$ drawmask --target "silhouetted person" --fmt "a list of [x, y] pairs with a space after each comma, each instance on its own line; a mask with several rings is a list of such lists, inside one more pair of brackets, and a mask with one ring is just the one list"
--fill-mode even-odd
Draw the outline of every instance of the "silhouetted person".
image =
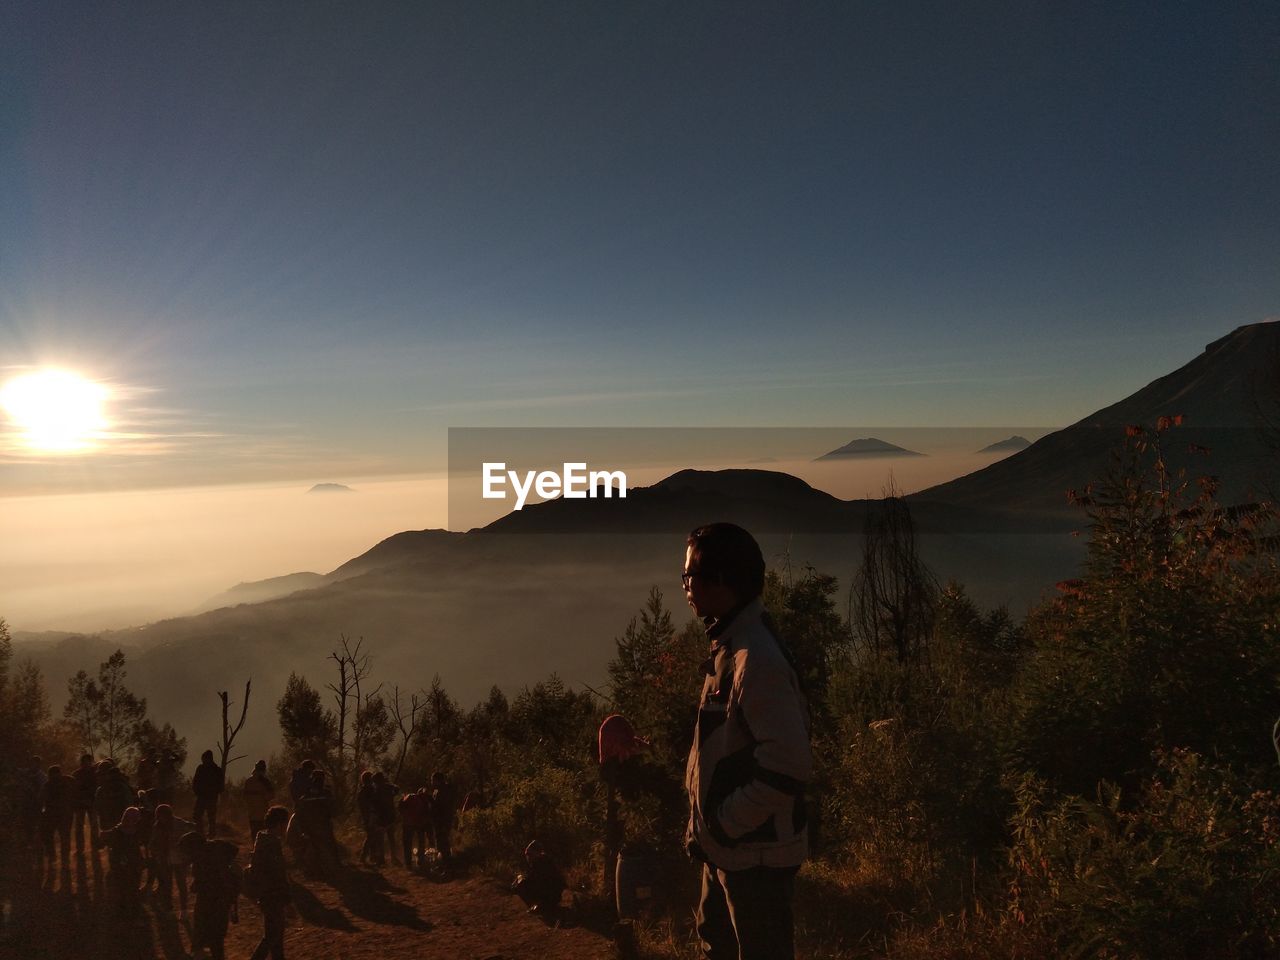
[[247, 778], [242, 788], [245, 806], [249, 822], [249, 834], [252, 838], [264, 827], [265, 815], [274, 797], [275, 789], [274, 785], [267, 775], [267, 765], [265, 760], [259, 760], [255, 764], [252, 774]]
[[60, 841], [60, 862], [63, 867], [70, 867], [70, 837], [73, 817], [72, 796], [74, 785], [72, 779], [64, 776], [59, 765], [49, 766], [40, 797], [41, 812], [40, 819], [40, 830], [45, 859], [51, 866], [55, 861], [55, 835]]
[[407, 793], [400, 799], [399, 810], [402, 828], [402, 844], [405, 866], [407, 867], [413, 862], [413, 852], [416, 846], [418, 867], [426, 866], [426, 838], [430, 825], [430, 798], [426, 788], [421, 788], [415, 793]]
[[203, 817], [207, 817], [208, 821], [207, 837], [213, 837], [216, 831], [216, 821], [219, 797], [224, 790], [225, 782], [224, 772], [214, 760], [212, 750], [205, 750], [192, 779], [192, 788], [195, 795], [195, 803], [192, 818], [199, 829]]
[[97, 784], [97, 777], [92, 755], [87, 753], [81, 756], [78, 769], [72, 774], [73, 787], [72, 791], [73, 829], [76, 853], [81, 854], [85, 848], [84, 837], [86, 826], [89, 834], [89, 850], [96, 849], [98, 836], [98, 826], [94, 810], [94, 802]]
[[106, 829], [108, 825], [118, 824], [124, 811], [134, 800], [135, 794], [123, 772], [115, 764], [113, 760], [107, 759], [102, 761], [99, 768], [98, 785], [95, 795], [95, 808], [101, 829]]
[[43, 842], [40, 832], [43, 788], [47, 778], [40, 756], [32, 756], [28, 762], [27, 766], [18, 771], [17, 781], [18, 795], [18, 824], [21, 841], [30, 860], [38, 861]]
[[295, 805], [306, 795], [311, 785], [313, 772], [315, 771], [316, 765], [312, 759], [305, 759], [292, 773], [289, 786], [290, 796]]
[[157, 786], [158, 759], [154, 751], [150, 752], [138, 762], [135, 779], [139, 790], [151, 790]]
[[554, 922], [558, 917], [561, 897], [566, 886], [563, 876], [547, 855], [541, 842], [535, 839], [525, 848], [526, 872], [517, 876], [512, 888], [529, 908], [529, 912], [538, 914], [548, 922]]
[[686, 777], [691, 813], [685, 840], [691, 855], [702, 861], [702, 892], [697, 914], [697, 927], [705, 956], [711, 960], [791, 960], [794, 956], [792, 903], [795, 875], [808, 850], [804, 797], [805, 785], [812, 775], [807, 706], [788, 650], [778, 637], [761, 601], [765, 566], [759, 546], [749, 532], [733, 524], [717, 523], [695, 529], [688, 538], [682, 579], [688, 603], [704, 622], [711, 645]]
[[184, 853], [179, 842], [181, 838], [197, 829], [195, 823], [175, 817], [170, 804], [161, 804], [156, 807], [148, 845], [148, 850], [153, 872], [158, 882], [157, 893], [161, 904], [167, 909], [172, 909], [172, 890], [176, 886], [179, 898], [180, 916], [185, 919], [187, 912], [187, 869], [190, 863], [190, 857]]
[[364, 838], [361, 849], [361, 862], [381, 866], [384, 860], [380, 832], [377, 828], [375, 810], [377, 802], [377, 789], [373, 779], [373, 772], [365, 769], [360, 775], [356, 798], [357, 811], [364, 831]]
[[193, 830], [180, 839], [183, 854], [190, 859], [193, 880], [192, 889], [196, 896], [192, 937], [193, 954], [207, 947], [213, 960], [224, 960], [228, 923], [233, 919], [239, 920], [236, 905], [240, 890], [239, 868], [234, 865], [237, 848], [228, 841], [206, 839]]
[[252, 956], [252, 960], [264, 960], [269, 955], [275, 960], [283, 960], [286, 909], [291, 899], [282, 842], [289, 820], [288, 809], [274, 805], [266, 814], [265, 829], [257, 834], [251, 860], [252, 888], [254, 897], [259, 904], [263, 914], [264, 934]]
[[328, 872], [343, 858], [333, 828], [333, 798], [326, 782], [326, 773], [318, 769], [312, 771], [310, 782], [303, 795], [296, 803], [296, 811], [288, 827], [288, 841], [291, 848], [300, 856], [312, 855], [312, 863]]
[[388, 781], [384, 773], [380, 771], [373, 775], [374, 795], [373, 811], [374, 829], [378, 836], [378, 846], [380, 850], [386, 848], [391, 859], [395, 860], [394, 828], [396, 820], [396, 799], [399, 793], [398, 787]]
[[158, 762], [156, 770], [155, 786], [157, 802], [173, 804], [178, 783], [180, 778], [179, 759], [175, 754], [165, 753]]
[[139, 886], [143, 865], [142, 839], [139, 832], [141, 813], [136, 807], [127, 807], [116, 825], [100, 833], [99, 844], [107, 847], [109, 864], [108, 883], [120, 914], [132, 916], [140, 907], [140, 893]]
[[436, 847], [439, 852], [441, 867], [446, 869], [452, 864], [451, 849], [451, 833], [453, 828], [456, 809], [456, 791], [443, 772], [436, 771], [431, 776], [432, 787], [430, 809], [430, 815]]

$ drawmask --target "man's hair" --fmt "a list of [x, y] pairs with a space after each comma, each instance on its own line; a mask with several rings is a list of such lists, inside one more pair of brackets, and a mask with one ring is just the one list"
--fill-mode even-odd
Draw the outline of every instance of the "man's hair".
[[265, 825], [269, 830], [279, 823], [287, 823], [290, 817], [290, 813], [287, 807], [279, 805], [274, 805], [266, 812], [264, 820]]
[[202, 753], [201, 758], [202, 761], [213, 761], [213, 753], [211, 750], [207, 750]]
[[697, 567], [704, 575], [717, 577], [732, 590], [739, 602], [752, 600], [763, 592], [765, 565], [759, 545], [748, 531], [732, 523], [719, 522], [698, 527], [689, 534], [686, 545], [692, 548]]

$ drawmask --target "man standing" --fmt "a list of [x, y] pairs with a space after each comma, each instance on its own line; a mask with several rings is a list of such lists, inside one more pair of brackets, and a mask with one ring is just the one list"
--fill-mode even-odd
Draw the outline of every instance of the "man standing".
[[70, 856], [70, 839], [73, 814], [73, 780], [63, 775], [59, 764], [48, 768], [47, 778], [41, 792], [41, 810], [40, 823], [41, 837], [46, 859], [52, 877], [54, 866], [55, 837], [60, 840], [61, 866], [65, 869], [69, 868]]
[[686, 775], [691, 813], [686, 839], [691, 854], [703, 862], [702, 891], [696, 922], [707, 960], [791, 960], [794, 956], [792, 904], [795, 874], [808, 853], [804, 789], [812, 774], [806, 702], [787, 649], [776, 634], [761, 601], [765, 567], [759, 546], [749, 532], [733, 524], [717, 523], [695, 529], [688, 538], [682, 581], [689, 604], [706, 625], [711, 648]]
[[284, 938], [286, 922], [286, 909], [291, 900], [282, 843], [289, 821], [289, 811], [283, 806], [273, 806], [266, 812], [265, 829], [257, 834], [250, 864], [253, 894], [261, 907], [264, 925], [264, 936], [253, 953], [252, 960], [264, 960], [268, 955], [274, 960], [284, 960]]
[[200, 763], [192, 779], [192, 788], [195, 795], [195, 804], [192, 819], [200, 829], [202, 816], [207, 814], [208, 824], [207, 837], [211, 838], [215, 835], [218, 799], [225, 786], [224, 774], [220, 766], [214, 762], [212, 750], [206, 750], [202, 755]]
[[97, 776], [93, 756], [87, 753], [81, 756], [78, 769], [72, 774], [73, 786], [72, 800], [73, 818], [72, 828], [77, 856], [84, 852], [84, 836], [86, 821], [88, 829], [90, 850], [96, 850], [99, 831], [94, 809], [94, 805], [97, 786]]
[[267, 762], [261, 759], [256, 762], [251, 776], [247, 778], [243, 786], [244, 802], [249, 822], [249, 836], [254, 837], [265, 825], [265, 816], [274, 797], [274, 785], [267, 775]]
[[452, 864], [451, 839], [456, 807], [456, 794], [453, 786], [443, 772], [435, 771], [431, 778], [432, 789], [430, 803], [430, 818], [436, 847], [439, 853], [439, 864], [441, 872], [447, 876]]

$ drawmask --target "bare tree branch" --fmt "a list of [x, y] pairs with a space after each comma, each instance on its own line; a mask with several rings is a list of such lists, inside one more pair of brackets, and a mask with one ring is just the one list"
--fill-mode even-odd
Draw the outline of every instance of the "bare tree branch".
[[228, 691], [220, 691], [218, 695], [221, 702], [222, 738], [219, 746], [220, 752], [220, 767], [224, 775], [229, 764], [243, 758], [243, 754], [231, 758], [230, 755], [235, 739], [245, 724], [251, 691], [251, 678], [246, 681], [241, 712], [238, 721], [232, 726], [229, 721], [229, 712], [230, 704]]

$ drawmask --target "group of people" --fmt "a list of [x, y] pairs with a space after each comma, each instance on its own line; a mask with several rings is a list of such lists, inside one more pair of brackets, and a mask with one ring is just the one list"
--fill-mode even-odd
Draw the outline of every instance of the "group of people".
[[430, 785], [404, 793], [380, 771], [365, 770], [361, 775], [357, 798], [357, 808], [366, 834], [360, 855], [362, 862], [380, 866], [385, 862], [388, 850], [391, 859], [396, 860], [395, 826], [398, 818], [400, 826], [401, 863], [409, 869], [415, 861], [421, 870], [430, 866], [429, 853], [434, 848], [438, 857], [437, 869], [446, 875], [452, 864], [451, 838], [457, 804], [455, 789], [445, 774], [438, 771], [432, 774]]
[[[682, 580], [688, 603], [705, 624], [710, 647], [685, 779], [691, 810], [686, 839], [687, 851], [701, 864], [702, 888], [696, 924], [706, 958], [790, 958], [794, 955], [791, 908], [795, 875], [808, 850], [804, 793], [813, 771], [808, 710], [801, 675], [761, 601], [765, 566], [759, 546], [746, 530], [724, 522], [696, 529], [688, 538]], [[333, 797], [324, 772], [308, 759], [294, 771], [287, 786], [295, 813], [279, 805], [264, 761], [259, 761], [242, 789], [254, 847], [249, 868], [239, 869], [233, 844], [215, 839], [219, 799], [226, 789], [223, 771], [207, 750], [190, 783], [195, 800], [190, 821], [176, 817], [172, 803], [179, 780], [176, 756], [148, 756], [138, 765], [136, 787], [114, 761], [85, 754], [69, 776], [57, 764], [44, 769], [36, 756], [20, 774], [22, 829], [43, 869], [68, 871], [73, 841], [77, 856], [104, 845], [110, 857], [109, 886], [121, 912], [136, 910], [141, 893], [153, 885], [161, 903], [171, 908], [174, 887], [185, 912], [189, 869], [195, 897], [193, 940], [218, 958], [241, 891], [259, 902], [265, 930], [253, 960], [283, 957], [284, 916], [290, 893], [284, 858], [285, 842], [338, 857], [341, 852], [333, 833]], [[457, 796], [443, 773], [433, 773], [430, 786], [404, 793], [381, 772], [364, 771], [356, 799], [365, 832], [361, 861], [378, 865], [395, 856], [394, 829], [398, 818], [403, 864], [425, 866], [432, 845], [448, 867]], [[538, 842], [525, 849], [527, 869], [514, 888], [537, 912], [554, 912], [565, 883]]]
[[110, 912], [128, 923], [138, 916], [144, 896], [150, 895], [157, 909], [174, 910], [174, 890], [181, 919], [187, 919], [192, 894], [191, 938], [193, 951], [207, 949], [214, 960], [222, 960], [229, 922], [238, 919], [238, 898], [245, 892], [263, 908], [264, 933], [254, 959], [283, 958], [284, 908], [290, 899], [283, 847], [290, 816], [287, 807], [270, 805], [273, 794], [263, 761], [259, 761], [246, 786], [253, 850], [249, 867], [241, 868], [236, 844], [216, 838], [218, 799], [225, 789], [223, 770], [207, 750], [189, 783], [195, 799], [190, 820], [176, 815], [174, 801], [181, 778], [177, 756], [148, 754], [139, 761], [133, 783], [115, 760], [84, 754], [69, 776], [58, 763], [44, 769], [39, 757], [32, 757], [19, 774], [19, 819], [37, 870], [52, 884], [60, 865], [64, 886], [69, 883], [72, 852], [81, 864], [87, 853], [97, 864], [97, 849], [105, 848], [107, 858], [106, 891]]

